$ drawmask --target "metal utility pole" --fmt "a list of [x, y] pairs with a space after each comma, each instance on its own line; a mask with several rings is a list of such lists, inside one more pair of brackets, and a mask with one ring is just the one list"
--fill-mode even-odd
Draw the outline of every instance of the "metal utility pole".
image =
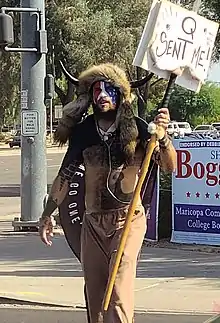
[[47, 101], [49, 106], [50, 122], [50, 141], [52, 144], [53, 132], [53, 106], [54, 88], [54, 76], [51, 74], [47, 74], [45, 80], [45, 105]]
[[[45, 28], [45, 8], [44, 0], [21, 0], [21, 8], [2, 7], [0, 20], [2, 29], [0, 42], [3, 50], [11, 52], [22, 52], [21, 63], [21, 132], [22, 136], [21, 153], [21, 218], [15, 218], [12, 224], [17, 231], [21, 228], [37, 228], [39, 218], [43, 211], [45, 198], [47, 194], [47, 174], [46, 151], [46, 109], [44, 103], [44, 82], [46, 71], [47, 38]], [[7, 11], [21, 12], [21, 48], [14, 48], [7, 46], [13, 44], [13, 25], [12, 18], [6, 13]]]
[[50, 141], [52, 144], [53, 132], [53, 102], [51, 98], [49, 101], [50, 118]]
[[[32, 52], [22, 52], [21, 75], [21, 109], [22, 131], [21, 160], [21, 218], [22, 226], [35, 226], [35, 222], [37, 223], [43, 211], [43, 202], [47, 193], [47, 173], [46, 150], [46, 109], [44, 103], [44, 82], [46, 71], [46, 53]], [[45, 31], [45, 13], [44, 0], [21, 0], [21, 7], [28, 8], [37, 8], [41, 11], [30, 13], [21, 13], [21, 19], [22, 47], [30, 47], [34, 48]], [[45, 43], [46, 39], [44, 39], [43, 47], [47, 47]], [[39, 33], [36, 32], [36, 26]]]
[[[45, 28], [45, 5], [44, 0], [21, 0], [21, 7], [4, 7], [0, 8], [0, 49], [9, 52], [22, 52], [21, 65], [21, 132], [22, 136], [21, 155], [21, 218], [16, 218], [12, 224], [16, 231], [25, 228], [37, 228], [39, 219], [43, 211], [44, 205], [44, 201], [47, 195], [47, 173], [46, 150], [46, 110], [44, 102], [44, 82], [46, 70], [47, 36]], [[22, 41], [21, 47], [15, 48], [8, 46], [14, 44], [13, 27], [13, 18], [6, 12], [21, 12], [21, 31]]]
[[50, 139], [52, 144], [53, 140], [53, 110], [53, 95], [55, 91], [54, 86], [55, 71], [54, 60], [54, 44], [52, 47], [52, 57], [51, 61], [52, 77], [53, 77], [51, 81], [52, 85], [52, 98], [50, 98], [50, 128]]

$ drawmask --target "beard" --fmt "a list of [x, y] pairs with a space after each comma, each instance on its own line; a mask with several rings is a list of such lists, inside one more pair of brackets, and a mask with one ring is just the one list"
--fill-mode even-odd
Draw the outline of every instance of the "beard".
[[99, 104], [93, 104], [93, 109], [95, 116], [101, 119], [110, 120], [115, 119], [117, 111], [117, 108], [113, 106], [111, 102], [106, 102], [106, 104], [105, 105]]

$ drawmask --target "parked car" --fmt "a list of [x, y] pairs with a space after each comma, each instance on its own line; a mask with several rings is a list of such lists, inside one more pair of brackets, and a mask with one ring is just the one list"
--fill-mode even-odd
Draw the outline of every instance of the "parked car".
[[209, 132], [217, 132], [216, 128], [214, 126], [210, 125], [198, 125], [198, 127], [197, 125], [193, 131], [196, 132], [202, 132], [200, 133]]
[[215, 126], [215, 130], [216, 128], [219, 134], [220, 132], [220, 122], [216, 122], [211, 124], [214, 128]]
[[216, 128], [220, 128], [220, 122], [215, 122], [210, 125]]
[[10, 148], [13, 148], [15, 146], [21, 147], [21, 132], [19, 129], [11, 139], [10, 138], [9, 144]]
[[219, 136], [219, 133], [217, 129], [214, 126], [210, 125], [198, 125], [198, 127], [197, 125], [193, 131], [193, 133], [201, 134], [206, 136], [210, 136], [216, 138], [220, 137]]
[[169, 135], [174, 135], [174, 133], [178, 133], [178, 128], [179, 130], [177, 123], [178, 122], [172, 122], [174, 121], [170, 122], [168, 125], [167, 132]]
[[187, 122], [181, 122], [173, 121], [168, 124], [167, 133], [170, 135], [181, 135], [190, 134], [192, 131], [190, 124]]
[[186, 134], [190, 134], [192, 131], [190, 124], [187, 122], [177, 122], [178, 128], [179, 128], [179, 132]]

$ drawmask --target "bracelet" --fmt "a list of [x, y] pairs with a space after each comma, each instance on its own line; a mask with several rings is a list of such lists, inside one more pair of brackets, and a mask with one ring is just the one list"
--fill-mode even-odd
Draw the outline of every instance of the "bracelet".
[[167, 149], [171, 142], [168, 136], [166, 135], [161, 139], [159, 141], [159, 147], [162, 149]]

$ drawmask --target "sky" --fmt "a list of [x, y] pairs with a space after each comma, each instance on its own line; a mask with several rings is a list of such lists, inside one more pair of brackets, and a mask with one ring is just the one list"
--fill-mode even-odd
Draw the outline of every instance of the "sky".
[[220, 82], [220, 62], [216, 64], [214, 64], [214, 65], [210, 67], [208, 75], [208, 80], [214, 82]]

